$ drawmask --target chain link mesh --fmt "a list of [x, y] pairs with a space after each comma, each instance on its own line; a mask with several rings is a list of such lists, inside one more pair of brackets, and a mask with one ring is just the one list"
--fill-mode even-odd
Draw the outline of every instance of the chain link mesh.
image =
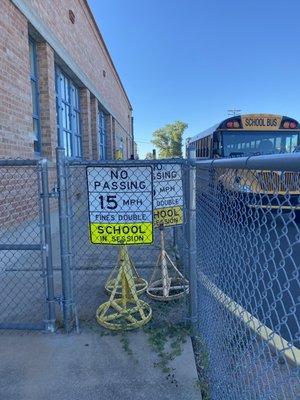
[[[299, 365], [300, 361], [300, 284], [299, 275], [300, 247], [299, 208], [300, 172], [239, 169], [234, 167], [220, 168], [216, 164], [208, 170], [207, 164], [196, 163], [196, 221], [198, 333], [202, 344], [201, 355], [209, 361], [208, 375], [211, 399], [300, 399]], [[174, 168], [181, 177], [171, 185], [154, 182], [154, 197], [159, 190], [170, 203], [160, 205], [160, 218], [182, 218], [183, 223], [175, 226], [155, 225], [153, 243], [149, 245], [124, 246], [122, 238], [116, 239], [117, 245], [95, 245], [90, 242], [89, 221], [90, 213], [88, 196], [86, 168], [96, 163], [67, 163], [66, 164], [66, 219], [65, 234], [54, 233], [55, 292], [58, 298], [62, 296], [59, 248], [64, 237], [68, 240], [64, 256], [69, 257], [72, 274], [72, 303], [81, 325], [92, 326], [98, 316], [103, 325], [115, 321], [122, 328], [130, 323], [153, 316], [152, 326], [185, 322], [190, 319], [189, 282], [191, 274], [191, 231], [190, 210], [192, 192], [190, 179], [191, 165], [182, 161]], [[21, 165], [1, 165], [0, 230], [0, 327], [37, 327], [46, 317], [45, 271], [41, 248], [44, 243], [40, 173], [37, 165]], [[134, 190], [126, 196], [126, 204], [137, 198], [142, 201], [136, 202], [133, 214], [143, 214], [142, 204], [147, 195]], [[157, 171], [156, 162], [134, 162], [133, 166], [148, 166]], [[50, 206], [58, 226], [56, 199], [51, 199]], [[129, 163], [115, 162], [113, 168], [129, 169]], [[55, 170], [50, 170], [50, 186], [55, 184]], [[172, 172], [171, 162], [162, 161], [166, 171]], [[98, 208], [101, 204], [101, 192], [93, 200]], [[167, 214], [167, 207], [177, 207], [176, 213]], [[125, 303], [135, 310], [123, 312]], [[136, 179], [140, 181], [144, 177], [136, 172]], [[179, 206], [176, 202], [181, 196], [184, 201]], [[109, 301], [110, 312], [104, 310]], [[96, 165], [105, 168], [107, 163]], [[155, 180], [161, 179], [153, 172]], [[153, 215], [159, 215], [156, 207]]]
[[215, 400], [285, 399], [300, 399], [300, 327], [299, 323], [300, 311], [300, 283], [299, 274], [300, 252], [300, 230], [299, 223], [300, 201], [300, 172], [294, 172], [242, 169], [232, 167], [224, 168], [212, 167], [208, 170], [200, 161], [197, 165], [197, 260], [199, 332], [205, 344], [209, 360], [209, 378], [211, 398]]
[[42, 234], [42, 206], [40, 198], [40, 178], [38, 165], [22, 165], [19, 159], [17, 165], [0, 165], [0, 287], [0, 328], [41, 328], [46, 317], [45, 273], [41, 250]]
[[[89, 229], [89, 215], [86, 168], [95, 164], [91, 163], [81, 164], [75, 164], [69, 163], [67, 169], [69, 217], [69, 228], [71, 263], [74, 287], [74, 303], [81, 326], [86, 323], [91, 324], [95, 319], [96, 311], [100, 304], [107, 302], [113, 288], [114, 280], [109, 286], [107, 282], [116, 277], [120, 268], [122, 255], [120, 250], [122, 242], [119, 236], [118, 246], [108, 244], [96, 245], [91, 243]], [[183, 229], [182, 225], [165, 227], [161, 231], [158, 226], [153, 231], [153, 243], [148, 245], [128, 245], [127, 249], [134, 274], [139, 277], [140, 281], [134, 281], [140, 299], [148, 303], [155, 311], [156, 317], [165, 318], [173, 318], [182, 321], [188, 319], [187, 294], [185, 276], [187, 272], [187, 257], [183, 257], [187, 252], [187, 241], [177, 233]], [[167, 316], [160, 306], [156, 307], [155, 303], [160, 300], [165, 301], [174, 300], [177, 293], [179, 299], [175, 304], [175, 308], [167, 307], [168, 311]], [[171, 191], [170, 197], [177, 195], [183, 197], [181, 176], [178, 183], [166, 189]], [[142, 201], [134, 205], [134, 214], [138, 215], [144, 212], [143, 205], [147, 200], [144, 193], [137, 197]], [[99, 196], [101, 192], [92, 198], [95, 209], [101, 211]], [[111, 168], [118, 168], [129, 169], [128, 163], [119, 163], [111, 164]], [[136, 198], [136, 190], [126, 194], [125, 203]], [[135, 162], [134, 166], [144, 166], [155, 169], [155, 164]], [[112, 184], [110, 190], [106, 189], [102, 193], [112, 195], [117, 191]], [[138, 181], [143, 181], [143, 174], [137, 172], [135, 178]], [[162, 185], [157, 189], [165, 191], [167, 185]], [[186, 206], [182, 205], [181, 209], [186, 215]], [[119, 298], [121, 295], [121, 288], [118, 288]], [[170, 298], [161, 299], [164, 295]], [[101, 166], [106, 169], [107, 164]], [[182, 286], [184, 292], [181, 297]], [[142, 283], [146, 281], [147, 287]], [[146, 206], [149, 210], [150, 203]], [[164, 248], [162, 249], [162, 239]]]

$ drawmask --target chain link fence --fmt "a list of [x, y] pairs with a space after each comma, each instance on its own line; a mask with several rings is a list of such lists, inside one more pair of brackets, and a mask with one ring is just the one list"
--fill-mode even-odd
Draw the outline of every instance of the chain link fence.
[[[50, 170], [46, 161], [0, 160], [1, 185], [0, 206], [0, 329], [54, 329], [60, 305], [63, 312], [62, 319], [66, 331], [100, 325], [115, 324], [114, 328], [136, 327], [152, 318], [152, 326], [191, 322], [201, 343], [201, 359], [209, 365], [207, 375], [211, 400], [228, 399], [300, 399], [299, 367], [300, 361], [300, 282], [299, 278], [300, 246], [299, 207], [300, 181], [299, 154], [196, 162], [184, 160], [152, 161], [76, 162], [65, 159], [63, 149], [58, 149], [57, 175], [53, 165]], [[109, 211], [114, 211], [114, 191], [120, 187], [115, 179], [106, 180], [110, 186], [107, 193], [101, 171], [136, 171], [133, 180], [124, 179], [123, 205], [134, 205], [130, 212], [104, 213], [98, 222], [96, 242], [91, 236], [90, 216], [102, 208], [102, 201], [109, 201]], [[99, 225], [113, 225], [116, 220], [133, 226], [140, 219], [147, 224], [154, 217], [153, 242], [149, 244], [152, 234], [148, 227], [130, 233], [141, 244], [125, 246], [124, 237], [128, 233], [119, 225], [103, 233]], [[145, 186], [134, 186], [146, 181], [139, 167], [147, 167], [153, 180], [154, 212], [148, 210], [151, 194]], [[92, 169], [99, 188], [89, 197], [87, 168]], [[133, 304], [133, 311], [122, 313], [124, 305]], [[51, 190], [57, 180], [58, 190], [49, 191], [49, 177]], [[110, 199], [102, 197], [109, 193]]]
[[197, 238], [198, 331], [205, 345], [209, 361], [208, 376], [212, 400], [300, 399], [300, 281], [299, 277], [300, 259], [300, 227], [299, 223], [300, 201], [300, 155], [287, 156], [253, 157], [249, 159], [230, 159], [211, 162], [196, 163]]

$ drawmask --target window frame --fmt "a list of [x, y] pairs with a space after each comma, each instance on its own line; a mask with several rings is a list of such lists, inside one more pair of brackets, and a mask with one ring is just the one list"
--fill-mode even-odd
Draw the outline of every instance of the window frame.
[[58, 144], [65, 149], [65, 154], [68, 159], [83, 159], [82, 130], [80, 96], [80, 89], [68, 75], [57, 65], [55, 67], [55, 78], [56, 100], [57, 126]]
[[[35, 41], [30, 35], [28, 39], [29, 45], [29, 65], [30, 73], [29, 73], [31, 88], [31, 93], [33, 96], [32, 89], [32, 84], [34, 84], [34, 98], [32, 98], [32, 122], [33, 122], [32, 126], [34, 129], [34, 120], [36, 123], [37, 129], [36, 133], [33, 129], [33, 133], [36, 137], [34, 138], [34, 155], [40, 156], [42, 152], [41, 132], [40, 109], [40, 103], [39, 80], [38, 64], [37, 49], [37, 45]], [[33, 67], [34, 71], [32, 71], [32, 65], [31, 61], [33, 58]], [[36, 106], [36, 113], [34, 113], [34, 103]]]
[[106, 146], [107, 142], [106, 115], [104, 111], [98, 106], [98, 127], [99, 147], [99, 159], [102, 160], [106, 160], [107, 158], [107, 150]]

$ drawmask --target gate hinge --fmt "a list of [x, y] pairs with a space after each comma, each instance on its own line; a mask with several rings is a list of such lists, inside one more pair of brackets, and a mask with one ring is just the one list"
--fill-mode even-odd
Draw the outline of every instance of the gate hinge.
[[59, 189], [57, 184], [55, 184], [51, 191], [49, 193], [49, 195], [48, 193], [49, 198], [58, 198], [59, 196]]

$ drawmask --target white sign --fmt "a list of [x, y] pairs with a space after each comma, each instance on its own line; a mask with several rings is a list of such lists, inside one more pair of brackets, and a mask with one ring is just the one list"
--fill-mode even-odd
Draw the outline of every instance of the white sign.
[[90, 237], [92, 244], [110, 244], [114, 245], [127, 244], [151, 244], [153, 241], [153, 214], [152, 167], [146, 166], [106, 167], [99, 167], [87, 167]]
[[183, 223], [183, 198], [182, 175], [181, 164], [155, 164], [153, 173], [154, 187], [154, 218], [155, 226], [161, 226], [159, 225], [170, 226], [179, 225]]

